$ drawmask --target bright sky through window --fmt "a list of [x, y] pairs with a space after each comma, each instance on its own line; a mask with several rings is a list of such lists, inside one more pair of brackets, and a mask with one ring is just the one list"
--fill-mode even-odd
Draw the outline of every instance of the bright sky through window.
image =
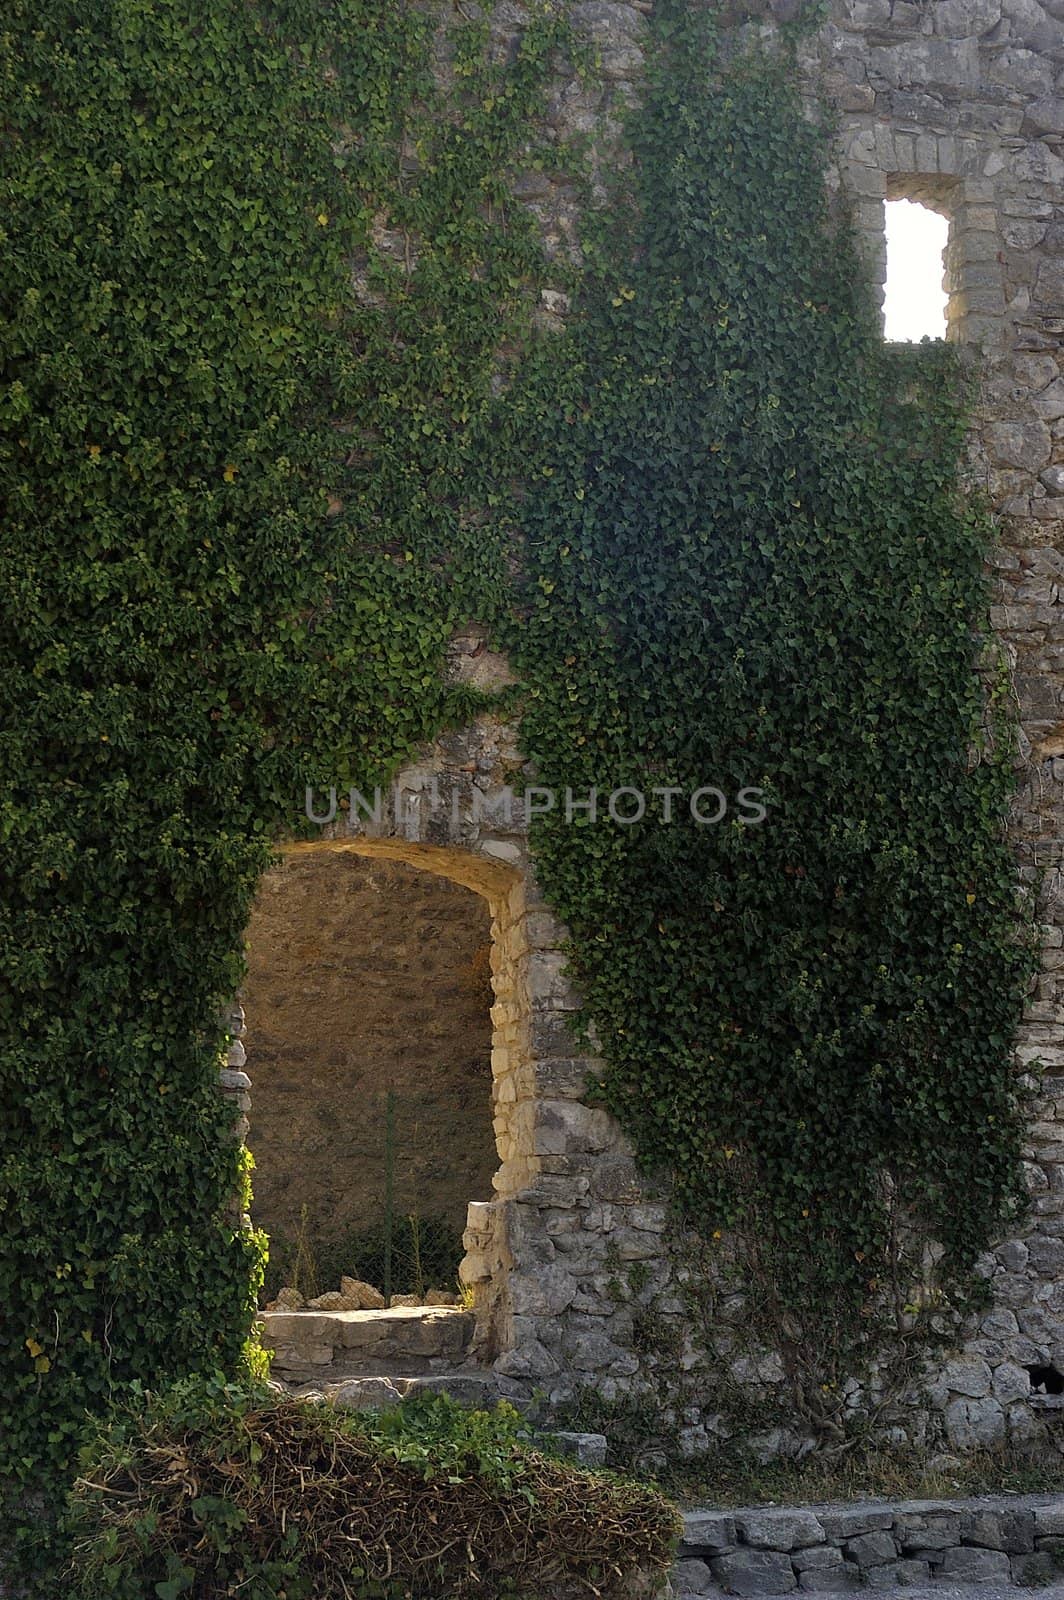
[[948, 219], [917, 203], [902, 199], [886, 203], [887, 270], [885, 300], [885, 338], [891, 341], [919, 341], [924, 335], [940, 340], [945, 337], [947, 296], [942, 287], [943, 256], [948, 236]]

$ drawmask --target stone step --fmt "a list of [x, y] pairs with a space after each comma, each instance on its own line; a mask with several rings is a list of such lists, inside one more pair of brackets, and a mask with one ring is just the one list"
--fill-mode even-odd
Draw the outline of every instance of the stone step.
[[496, 1382], [491, 1375], [468, 1372], [439, 1372], [414, 1377], [395, 1375], [364, 1375], [347, 1377], [340, 1380], [286, 1387], [299, 1399], [319, 1399], [353, 1410], [386, 1409], [411, 1396], [444, 1394], [463, 1405], [475, 1408], [491, 1408], [500, 1398]]
[[319, 1386], [349, 1378], [420, 1377], [461, 1367], [470, 1347], [475, 1327], [474, 1313], [459, 1307], [433, 1307], [415, 1306], [363, 1311], [270, 1312], [261, 1314], [263, 1346], [273, 1351], [272, 1376], [287, 1384], [315, 1381]]

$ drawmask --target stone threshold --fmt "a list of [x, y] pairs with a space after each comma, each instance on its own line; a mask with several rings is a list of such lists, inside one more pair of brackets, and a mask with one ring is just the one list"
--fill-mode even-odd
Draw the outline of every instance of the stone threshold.
[[416, 1306], [369, 1310], [308, 1310], [261, 1313], [262, 1344], [273, 1352], [272, 1375], [286, 1383], [335, 1382], [347, 1377], [394, 1376], [413, 1377], [462, 1367], [468, 1361], [475, 1327], [475, 1314], [462, 1308]]
[[863, 1590], [897, 1594], [913, 1589], [953, 1591], [977, 1584], [984, 1594], [1006, 1587], [1034, 1588], [1064, 1581], [1064, 1495], [1016, 1495], [948, 1500], [878, 1500], [810, 1506], [696, 1510], [684, 1513], [684, 1535], [671, 1581], [674, 1600], [717, 1595], [768, 1596], [796, 1593], [843, 1593]]

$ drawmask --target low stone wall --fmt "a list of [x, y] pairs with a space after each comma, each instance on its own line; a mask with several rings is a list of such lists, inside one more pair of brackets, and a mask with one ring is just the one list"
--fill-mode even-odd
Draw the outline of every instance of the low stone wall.
[[891, 1593], [915, 1586], [1014, 1585], [1031, 1588], [1064, 1577], [1064, 1495], [1011, 1496], [949, 1500], [872, 1501], [804, 1507], [693, 1511], [684, 1514], [685, 1535], [671, 1583], [676, 1600], [722, 1594], [745, 1596], [846, 1592], [862, 1588]]

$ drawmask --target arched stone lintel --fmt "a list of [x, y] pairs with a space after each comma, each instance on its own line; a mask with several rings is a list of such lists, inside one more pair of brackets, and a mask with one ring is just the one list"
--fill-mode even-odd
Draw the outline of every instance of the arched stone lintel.
[[280, 847], [283, 855], [295, 855], [310, 852], [353, 853], [365, 857], [397, 861], [451, 880], [487, 899], [494, 915], [499, 907], [508, 905], [512, 890], [521, 883], [521, 873], [515, 864], [466, 848], [413, 841], [398, 837], [373, 837], [357, 835], [350, 838], [335, 838], [287, 843]]

